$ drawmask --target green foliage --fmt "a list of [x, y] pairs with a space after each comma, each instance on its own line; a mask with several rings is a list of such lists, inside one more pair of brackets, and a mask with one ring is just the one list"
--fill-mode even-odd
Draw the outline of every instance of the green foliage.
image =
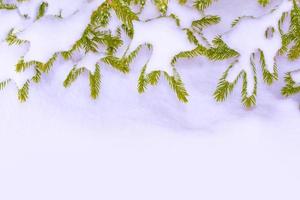
[[[87, 71], [89, 83], [91, 99], [95, 99], [99, 96], [101, 84], [101, 71], [100, 67], [109, 66], [121, 73], [126, 74], [130, 72], [130, 65], [137, 56], [143, 46], [139, 46], [136, 50], [128, 54], [128, 47], [124, 52], [120, 52], [126, 43], [123, 37], [126, 33], [130, 40], [134, 37], [134, 31], [133, 22], [139, 20], [139, 15], [146, 4], [146, 0], [106, 0], [96, 8], [90, 17], [90, 21], [82, 35], [72, 46], [69, 50], [61, 52], [56, 52], [48, 61], [44, 63], [34, 60], [25, 62], [22, 56], [16, 66], [16, 72], [23, 72], [29, 68], [33, 67], [35, 73], [33, 77], [25, 83], [23, 87], [19, 89], [18, 94], [19, 101], [24, 102], [28, 97], [29, 87], [32, 82], [39, 83], [43, 74], [48, 73], [60, 55], [66, 60], [74, 59], [74, 53], [80, 53], [82, 59], [87, 55], [91, 53], [99, 55], [99, 59], [95, 64], [95, 71], [88, 70], [92, 66], [77, 66], [76, 61], [74, 66], [64, 81], [64, 87], [69, 87], [82, 75]], [[213, 4], [216, 0], [177, 0], [182, 5], [192, 3], [194, 9], [197, 9], [202, 15], [202, 17], [192, 22], [190, 27], [183, 29], [186, 33], [186, 37], [196, 47], [190, 51], [184, 51], [174, 56], [170, 63], [173, 70], [172, 74], [159, 70], [147, 72], [147, 63], [142, 69], [138, 79], [138, 92], [142, 93], [146, 91], [147, 87], [157, 85], [163, 76], [180, 101], [184, 102], [188, 102], [188, 93], [180, 76], [175, 67], [176, 62], [180, 59], [191, 59], [195, 57], [203, 56], [213, 61], [217, 61], [230, 59], [235, 60], [224, 73], [220, 79], [216, 90], [213, 95], [217, 101], [224, 101], [231, 93], [240, 79], [242, 86], [241, 92], [242, 102], [246, 107], [254, 106], [256, 102], [257, 84], [256, 68], [254, 64], [253, 58], [250, 58], [250, 64], [253, 70], [253, 76], [241, 70], [233, 82], [228, 82], [227, 78], [230, 71], [238, 61], [241, 55], [236, 50], [232, 49], [223, 41], [221, 36], [217, 37], [212, 41], [208, 40], [203, 33], [204, 29], [210, 26], [217, 24], [222, 20], [218, 15], [205, 15], [204, 10]], [[284, 32], [282, 27], [289, 14], [284, 12], [278, 24], [278, 29], [282, 36], [282, 47], [280, 50], [281, 55], [287, 53], [289, 60], [297, 60], [300, 56], [300, 9], [294, 0], [294, 6], [291, 12], [291, 23], [287, 33]], [[269, 85], [278, 80], [277, 64], [273, 65], [273, 72], [269, 71], [266, 65], [266, 60], [263, 51], [259, 50], [259, 59], [262, 71], [264, 82]], [[283, 96], [288, 96], [300, 92], [300, 88], [293, 79], [289, 72], [285, 79], [286, 85], [282, 90]], [[17, 37], [17, 33], [13, 29], [9, 31], [5, 41], [10, 45], [20, 45], [28, 43], [28, 41], [22, 40]], [[153, 3], [161, 13], [161, 17], [167, 15], [169, 0], [154, 0], [149, 2]], [[46, 13], [48, 5], [46, 0], [39, 5], [37, 12], [36, 20], [41, 19]], [[108, 26], [114, 14], [117, 16], [121, 24], [116, 31], [111, 31]], [[16, 9], [18, 4], [27, 0], [19, 0], [14, 4], [7, 4], [0, 0], [0, 9]], [[249, 83], [246, 81], [253, 78], [254, 88], [252, 94], [248, 94], [247, 89]], [[254, 0], [264, 7], [270, 3], [270, 0]], [[172, 17], [180, 28], [180, 18], [173, 14], [167, 17]], [[0, 90], [4, 88], [11, 80], [10, 79], [0, 83]], [[233, 21], [232, 26], [234, 27], [244, 17], [240, 17]], [[265, 32], [268, 37], [268, 31], [274, 31], [274, 28]], [[150, 49], [152, 48], [151, 44], [145, 45]]]
[[274, 69], [274, 73], [272, 73], [266, 68], [265, 57], [263, 51], [259, 50], [260, 54], [260, 62], [262, 69], [264, 82], [269, 85], [271, 85], [274, 81], [278, 80], [278, 72], [276, 63], [275, 62]]
[[212, 4], [214, 0], [195, 0], [193, 6], [194, 4], [194, 7], [200, 11], [203, 11], [207, 8]]
[[119, 71], [123, 73], [128, 73], [130, 69], [129, 67], [129, 63], [127, 62], [126, 58], [121, 58], [121, 59], [115, 56], [110, 56], [112, 55], [108, 56], [107, 56], [101, 59], [103, 62], [111, 66]]
[[158, 9], [161, 13], [162, 15], [166, 15], [166, 14], [168, 7], [168, 1], [170, 0], [154, 0], [154, 3]]
[[0, 82], [0, 90], [3, 90], [11, 81], [11, 79], [10, 79]]
[[293, 1], [294, 5], [290, 15], [291, 15], [291, 19], [290, 26], [288, 32], [283, 34], [282, 37], [282, 43], [281, 54], [283, 54], [287, 52], [288, 58], [291, 60], [295, 60], [299, 58], [300, 56], [300, 9], [297, 4], [295, 0]]
[[47, 8], [48, 7], [48, 3], [46, 2], [42, 2], [40, 6], [39, 5], [38, 13], [36, 19], [37, 20], [44, 16]]
[[17, 8], [18, 7], [14, 4], [12, 4], [4, 3], [3, 0], [0, 0], [0, 10], [3, 9], [8, 10], [12, 10]]
[[214, 93], [214, 99], [215, 97], [216, 101], [221, 102], [225, 101], [231, 92], [233, 91], [234, 87], [237, 83], [239, 79], [242, 75], [243, 73], [241, 72], [232, 83], [228, 82], [227, 80], [228, 74], [230, 70], [234, 65], [236, 63], [234, 63], [229, 66], [229, 67], [223, 74], [219, 81], [216, 91]]
[[241, 92], [242, 100], [243, 105], [248, 108], [252, 107], [256, 104], [257, 86], [257, 81], [256, 70], [253, 62], [251, 59], [251, 63], [253, 71], [254, 77], [253, 75], [254, 83], [254, 89], [251, 95], [249, 95], [247, 90], [248, 84], [247, 79], [248, 74], [243, 70], [239, 73], [237, 77], [231, 82], [227, 81], [228, 76], [229, 72], [234, 66], [237, 62], [232, 63], [229, 67], [223, 74], [219, 81], [217, 88], [214, 93], [214, 97], [216, 101], [221, 102], [225, 101], [232, 92], [234, 88], [240, 79], [242, 79], [242, 88]]
[[30, 81], [27, 81], [23, 86], [23, 87], [18, 90], [18, 98], [20, 102], [24, 102], [28, 99], [29, 93], [29, 89]]
[[80, 75], [86, 71], [86, 69], [82, 67], [83, 68], [78, 68], [78, 69], [75, 67], [72, 68], [72, 69], [67, 76], [67, 77], [64, 82], [63, 84], [66, 88], [71, 86], [72, 83], [77, 80], [77, 79]]
[[[217, 101], [224, 101], [233, 90], [235, 86], [239, 79], [242, 79], [242, 88], [241, 92], [242, 96], [242, 102], [245, 107], [253, 107], [256, 103], [257, 88], [258, 80], [257, 82], [256, 68], [254, 64], [254, 54], [257, 52], [253, 52], [250, 58], [250, 62], [252, 69], [252, 73], [246, 73], [246, 71], [242, 69], [233, 82], [229, 82], [227, 79], [230, 70], [241, 57], [246, 55], [239, 55], [239, 53], [234, 50], [229, 48], [224, 42], [221, 37], [218, 37], [213, 40], [213, 46], [207, 49], [207, 53], [205, 55], [211, 60], [217, 61], [220, 60], [226, 60], [232, 58], [234, 58], [236, 62], [235, 62], [225, 71], [223, 75], [220, 79], [216, 90], [214, 96]], [[278, 80], [278, 71], [276, 61], [274, 56], [274, 64], [272, 72], [267, 68], [264, 52], [260, 49], [258, 49], [259, 54], [259, 58], [260, 64], [262, 69], [263, 79], [266, 84], [271, 85], [274, 81]], [[272, 38], [275, 31], [275, 27], [269, 27], [265, 32], [266, 39]], [[279, 28], [278, 29], [280, 33], [283, 32], [281, 28], [284, 21], [287, 16], [287, 13], [284, 13], [278, 23]], [[252, 78], [254, 84], [252, 94], [248, 94], [248, 84], [247, 80], [251, 80]], [[244, 17], [240, 17], [232, 22], [232, 27], [235, 27], [240, 21]], [[265, 6], [268, 2], [261, 2]]]
[[257, 85], [257, 82], [256, 69], [254, 65], [253, 61], [251, 58], [251, 63], [254, 76], [253, 75], [254, 83], [254, 89], [251, 95], [248, 94], [247, 89], [248, 84], [247, 80], [247, 76], [249, 76], [250, 75], [245, 72], [243, 72], [243, 79], [242, 94], [242, 102], [244, 106], [248, 108], [252, 107], [256, 105]]
[[258, 0], [258, 3], [263, 6], [264, 6], [264, 7], [270, 3], [270, 0]]
[[[299, 59], [300, 55], [300, 9], [295, 0], [293, 0], [293, 8], [290, 14], [291, 17], [289, 29], [287, 33], [284, 33], [281, 29], [282, 37], [282, 47], [280, 51], [281, 55], [287, 53], [287, 56], [289, 60], [293, 61]], [[300, 93], [300, 88], [297, 83], [293, 80], [292, 75], [295, 71], [286, 74], [285, 79], [285, 83], [286, 85], [282, 88], [281, 92], [283, 96], [290, 96], [295, 94]], [[279, 23], [280, 28], [282, 24], [286, 18], [288, 14], [286, 12], [282, 17], [281, 21]]]
[[32, 81], [35, 83], [39, 83], [41, 81], [41, 77], [42, 75], [41, 71], [36, 68], [35, 70], [35, 74], [32, 78]]
[[101, 78], [100, 66], [97, 64], [96, 63], [95, 72], [93, 73], [89, 72], [89, 80], [90, 90], [90, 94], [92, 99], [96, 99], [99, 95], [100, 90]]
[[188, 97], [189, 95], [186, 89], [185, 88], [184, 84], [181, 79], [177, 71], [173, 67], [173, 74], [171, 77], [168, 73], [164, 72], [164, 75], [168, 82], [171, 88], [173, 89], [177, 96], [179, 100], [185, 103], [189, 102], [188, 101]]
[[218, 16], [210, 15], [208, 15], [204, 17], [199, 20], [193, 21], [192, 24], [193, 27], [197, 28], [202, 31], [205, 28], [212, 25], [218, 24], [221, 20], [222, 19]]
[[146, 89], [148, 84], [146, 76], [146, 70], [147, 66], [145, 65], [142, 69], [138, 79], [138, 92], [141, 93], [145, 92]]
[[138, 20], [138, 16], [131, 10], [128, 4], [121, 0], [112, 0], [110, 4], [110, 5], [113, 9], [118, 17], [123, 23], [127, 25], [132, 26], [132, 22], [135, 20]]
[[[218, 1], [216, 0], [194, 0], [194, 7], [200, 11], [204, 11], [207, 8], [212, 5], [214, 1]], [[257, 0], [259, 4], [263, 6], [263, 7], [267, 6], [270, 2], [270, 0]], [[186, 2], [185, 0], [184, 2]]]
[[206, 56], [211, 60], [216, 61], [224, 60], [239, 56], [239, 53], [232, 49], [228, 47], [228, 45], [220, 38], [222, 37], [217, 37], [212, 41], [213, 45], [213, 46], [207, 50]]
[[286, 83], [285, 87], [283, 87], [281, 91], [282, 95], [287, 97], [298, 93], [300, 92], [300, 86], [293, 80], [292, 76], [292, 72], [290, 72], [286, 74], [285, 79], [285, 83]]
[[8, 34], [6, 38], [6, 42], [10, 45], [20, 45], [26, 43], [27, 41], [19, 39], [19, 37], [18, 39], [15, 33], [14, 34], [14, 29], [11, 29]]
[[189, 94], [185, 88], [184, 83], [183, 83], [179, 74], [176, 70], [174, 66], [173, 69], [173, 75], [169, 75], [167, 72], [159, 70], [152, 71], [148, 74], [146, 73], [147, 65], [145, 65], [142, 69], [140, 75], [138, 79], [138, 92], [140, 93], [144, 93], [147, 88], [148, 85], [156, 86], [162, 74], [164, 76], [172, 90], [174, 91], [178, 99], [184, 103], [187, 103]]

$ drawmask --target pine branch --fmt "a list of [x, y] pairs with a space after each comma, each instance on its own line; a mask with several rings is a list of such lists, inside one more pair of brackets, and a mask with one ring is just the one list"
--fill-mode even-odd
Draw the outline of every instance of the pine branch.
[[107, 56], [103, 58], [102, 57], [101, 61], [107, 64], [112, 66], [114, 68], [123, 73], [128, 73], [130, 69], [129, 68], [127, 61], [124, 59], [120, 59], [114, 56]]
[[36, 19], [37, 20], [38, 20], [44, 16], [46, 12], [46, 10], [48, 7], [48, 3], [46, 2], [42, 2], [40, 6], [39, 5], [38, 13]]
[[[288, 32], [282, 35], [282, 47], [280, 51], [281, 54], [287, 52], [288, 56], [289, 59], [293, 61], [294, 60], [298, 59], [300, 56], [300, 9], [297, 4], [295, 0], [293, 0], [294, 4], [293, 8], [291, 12], [291, 20], [289, 30]], [[291, 46], [291, 47], [288, 46], [292, 45]]]
[[11, 29], [8, 34], [6, 38], [6, 42], [10, 45], [21, 45], [25, 43], [27, 43], [27, 41], [26, 40], [22, 40], [18, 38], [16, 34], [14, 33], [14, 29]]
[[187, 103], [188, 101], [188, 97], [189, 95], [179, 75], [174, 68], [173, 72], [173, 76], [168, 75], [168, 73], [164, 72], [164, 75], [170, 86], [173, 89], [177, 96], [179, 100], [183, 102], [183, 103]]
[[260, 54], [260, 62], [262, 69], [264, 82], [269, 85], [271, 85], [274, 81], [278, 80], [278, 72], [276, 62], [274, 65], [274, 73], [272, 73], [268, 70], [266, 65], [265, 58], [263, 51], [259, 50]]
[[100, 90], [101, 78], [100, 66], [97, 63], [95, 69], [95, 71], [93, 75], [90, 71], [89, 76], [90, 93], [92, 99], [97, 99], [97, 98], [99, 95]]
[[86, 69], [84, 68], [78, 68], [78, 69], [74, 67], [69, 73], [63, 84], [65, 88], [66, 88], [70, 87], [72, 83], [76, 81], [78, 77], [86, 71]]
[[18, 7], [14, 4], [8, 4], [3, 2], [3, 0], [1, 0], [0, 3], [0, 10], [3, 10], [1, 9], [6, 10], [13, 10], [17, 8]]
[[117, 0], [111, 0], [110, 3], [110, 5], [113, 9], [118, 17], [123, 23], [127, 25], [132, 26], [132, 22], [135, 20], [138, 20], [138, 16], [130, 9], [129, 5], [124, 2], [125, 1]]
[[28, 99], [29, 93], [29, 89], [30, 81], [27, 81], [23, 86], [23, 87], [18, 90], [18, 98], [20, 102], [24, 102]]
[[157, 71], [159, 70], [155, 71], [152, 71], [152, 72], [148, 74], [146, 79], [147, 83], [148, 83], [153, 86], [156, 85], [157, 85], [158, 82], [161, 75], [161, 71]]
[[147, 87], [147, 86], [148, 82], [147, 84], [146, 73], [145, 75], [147, 66], [145, 65], [142, 69], [138, 79], [138, 92], [140, 93], [144, 93]]
[[212, 4], [214, 0], [195, 0], [193, 4], [194, 7], [200, 11], [203, 11], [207, 8]]
[[248, 74], [245, 72], [243, 72], [243, 78], [242, 95], [242, 102], [245, 107], [248, 108], [252, 107], [256, 105], [257, 85], [257, 82], [256, 69], [254, 65], [253, 61], [251, 58], [251, 63], [254, 76], [253, 75], [254, 83], [254, 89], [251, 95], [249, 95], [247, 90], [248, 90], [247, 86], [248, 86], [247, 78]]
[[192, 26], [199, 29], [200, 30], [202, 30], [207, 27], [213, 25], [218, 24], [221, 20], [222, 19], [218, 16], [214, 15], [208, 15], [204, 17], [199, 20], [197, 20], [192, 22]]
[[154, 4], [155, 4], [157, 8], [160, 12], [162, 15], [166, 15], [166, 14], [168, 7], [168, 1], [170, 0], [154, 0]]
[[10, 79], [0, 82], [0, 90], [3, 90], [11, 81], [11, 79]]
[[297, 94], [298, 93], [300, 93], [300, 87], [293, 79], [291, 74], [293, 73], [291, 72], [290, 72], [286, 74], [285, 79], [285, 83], [286, 83], [285, 87], [283, 87], [281, 91], [282, 95], [286, 97]]
[[229, 95], [233, 90], [239, 79], [243, 74], [242, 71], [231, 84], [229, 81], [228, 83], [227, 79], [229, 71], [231, 70], [236, 62], [233, 62], [223, 74], [221, 78], [220, 78], [216, 89], [214, 93], [214, 97], [216, 101], [221, 102], [225, 101]]
[[225, 42], [220, 38], [222, 37], [216, 37], [213, 41], [214, 47], [208, 49], [206, 55], [210, 60], [218, 61], [223, 60], [230, 59], [228, 58], [238, 57], [239, 55], [239, 53], [234, 50], [229, 48]]
[[258, 0], [258, 3], [264, 7], [268, 5], [270, 2], [270, 0]]

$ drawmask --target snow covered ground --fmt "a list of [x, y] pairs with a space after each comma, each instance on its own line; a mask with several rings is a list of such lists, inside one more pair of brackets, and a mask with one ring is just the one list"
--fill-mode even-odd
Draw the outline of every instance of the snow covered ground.
[[[180, 60], [176, 66], [190, 94], [190, 102], [186, 104], [180, 103], [163, 80], [155, 88], [149, 87], [145, 94], [139, 95], [136, 90], [137, 80], [143, 60], [140, 56], [132, 65], [132, 72], [128, 75], [121, 74], [110, 68], [102, 68], [103, 77], [100, 98], [96, 101], [90, 100], [87, 77], [81, 77], [68, 89], [63, 88], [62, 83], [73, 65], [59, 60], [47, 76], [43, 77], [41, 84], [33, 85], [30, 90], [30, 97], [26, 103], [19, 103], [16, 97], [16, 86], [10, 83], [5, 90], [0, 92], [0, 199], [7, 200], [100, 200], [197, 200], [201, 199], [210, 200], [300, 200], [300, 169], [300, 123], [299, 96], [285, 99], [279, 94], [284, 82], [279, 81], [271, 86], [263, 85], [259, 74], [257, 106], [247, 111], [240, 103], [239, 84], [227, 101], [221, 104], [214, 101], [212, 94], [217, 84], [218, 79], [230, 62], [212, 62], [200, 57], [192, 60]], [[221, 13], [223, 23], [207, 30], [205, 34], [212, 36], [227, 31], [232, 20], [241, 15], [252, 15], [259, 16], [264, 14], [280, 1], [275, 1], [265, 9], [259, 7], [255, 0], [221, 0], [207, 10], [209, 14]], [[298, 67], [300, 62], [289, 63], [281, 56], [278, 60], [280, 78], [287, 70]]]

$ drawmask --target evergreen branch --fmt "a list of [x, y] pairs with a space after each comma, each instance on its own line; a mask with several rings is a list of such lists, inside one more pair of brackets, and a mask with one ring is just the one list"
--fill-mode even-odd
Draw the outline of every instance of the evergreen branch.
[[129, 71], [130, 70], [128, 65], [125, 59], [120, 59], [114, 56], [107, 56], [103, 58], [100, 60], [107, 64], [111, 65], [111, 66], [119, 71], [123, 72], [124, 73], [128, 73]]
[[274, 65], [274, 73], [272, 73], [268, 70], [266, 65], [265, 58], [263, 51], [259, 50], [260, 54], [260, 62], [262, 69], [264, 82], [269, 85], [270, 85], [276, 80], [278, 80], [278, 73], [276, 63]]
[[18, 98], [20, 102], [24, 102], [28, 99], [29, 93], [29, 89], [30, 81], [27, 81], [23, 86], [23, 87], [18, 90]]
[[38, 61], [33, 61], [25, 62], [23, 58], [22, 57], [16, 65], [16, 71], [18, 72], [22, 72], [29, 68], [30, 67], [35, 66], [40, 69], [42, 69], [43, 63], [42, 63]]
[[147, 83], [148, 83], [153, 86], [156, 85], [157, 85], [158, 82], [161, 75], [161, 71], [155, 70], [157, 71], [153, 71], [147, 75], [146, 79]]
[[247, 89], [248, 84], [247, 79], [248, 74], [245, 72], [243, 72], [243, 78], [242, 95], [242, 102], [245, 107], [248, 108], [255, 106], [256, 102], [257, 88], [257, 82], [256, 69], [252, 60], [251, 58], [251, 63], [254, 75], [253, 77], [254, 81], [254, 89], [251, 95], [248, 94]]
[[92, 99], [97, 99], [97, 98], [99, 95], [100, 90], [101, 78], [100, 66], [97, 63], [95, 69], [95, 71], [93, 75], [90, 71], [89, 76], [90, 93]]
[[138, 16], [134, 13], [124, 1], [120, 0], [112, 0], [111, 2], [110, 0], [110, 5], [113, 9], [118, 17], [124, 24], [132, 26], [132, 22], [135, 20], [138, 20]]
[[201, 30], [209, 26], [217, 24], [221, 21], [221, 18], [218, 16], [212, 15], [208, 15], [204, 17], [199, 20], [197, 20], [192, 22], [192, 26], [197, 28]]
[[32, 81], [36, 83], [39, 83], [41, 81], [41, 77], [42, 73], [36, 68], [35, 70], [35, 74], [32, 78]]
[[181, 52], [174, 57], [171, 62], [171, 64], [173, 67], [176, 63], [178, 59], [183, 58], [194, 58], [200, 56], [207, 56], [207, 51], [209, 50], [203, 46], [199, 44], [196, 48], [190, 51], [187, 51]]
[[[297, 4], [295, 0], [293, 0], [293, 8], [291, 11], [291, 19], [290, 26], [288, 32], [282, 36], [282, 47], [280, 51], [281, 54], [287, 52], [289, 60], [295, 60], [299, 58], [300, 56], [300, 52], [299, 54], [300, 48], [300, 9]], [[289, 49], [289, 45], [292, 44], [292, 45]]]
[[8, 34], [6, 38], [6, 42], [10, 45], [19, 45], [23, 44], [27, 42], [26, 40], [22, 40], [18, 38], [14, 32], [14, 29], [11, 29]]
[[239, 55], [239, 53], [234, 50], [229, 48], [225, 42], [220, 38], [222, 37], [216, 37], [213, 41], [214, 47], [208, 49], [206, 55], [210, 60], [215, 60], [213, 61], [220, 60], [225, 60], [231, 58], [240, 56]]
[[258, 0], [258, 3], [264, 7], [270, 3], [270, 0]]
[[42, 2], [40, 6], [39, 5], [38, 13], [36, 19], [37, 20], [38, 20], [44, 16], [46, 12], [46, 10], [48, 7], [48, 3], [46, 2]]
[[0, 3], [0, 10], [3, 10], [1, 9], [6, 10], [12, 10], [17, 9], [17, 6], [15, 4], [11, 4], [3, 3], [3, 0], [1, 0]]
[[7, 79], [7, 80], [0, 82], [0, 90], [3, 90], [11, 81], [11, 79]]
[[164, 76], [168, 82], [171, 88], [173, 89], [177, 96], [179, 100], [183, 102], [183, 103], [187, 103], [188, 101], [188, 97], [189, 95], [179, 75], [175, 69], [174, 67], [173, 69], [173, 76], [168, 75], [168, 73], [164, 72]]
[[193, 4], [193, 5], [197, 10], [202, 11], [203, 11], [210, 6], [213, 2], [213, 0], [195, 0]]
[[82, 67], [83, 68], [78, 68], [78, 69], [75, 67], [73, 67], [71, 71], [69, 73], [63, 84], [65, 88], [66, 88], [70, 87], [72, 83], [76, 81], [79, 76], [84, 73], [86, 69]]
[[222, 102], [226, 100], [229, 95], [230, 94], [231, 94], [240, 77], [243, 75], [243, 72], [240, 73], [233, 82], [231, 82], [227, 81], [227, 79], [229, 72], [233, 67], [236, 62], [235, 60], [235, 62], [231, 64], [228, 68], [223, 74], [221, 78], [220, 78], [216, 89], [214, 93], [214, 97], [217, 102]]
[[300, 93], [300, 87], [293, 79], [291, 74], [293, 73], [291, 72], [290, 72], [286, 74], [285, 79], [285, 85], [286, 83], [285, 87], [282, 88], [281, 92], [283, 96], [287, 97], [295, 94]]
[[145, 76], [147, 66], [145, 65], [142, 69], [138, 79], [138, 92], [140, 93], [144, 93], [147, 87], [147, 83], [146, 74]]
[[197, 38], [193, 32], [192, 30], [188, 29], [186, 29], [186, 32], [188, 40], [192, 43], [198, 46], [199, 44], [200, 46], [200, 44]]
[[41, 70], [46, 73], [48, 73], [51, 69], [58, 57], [57, 53], [56, 55], [55, 53], [47, 62], [41, 65], [40, 66]]

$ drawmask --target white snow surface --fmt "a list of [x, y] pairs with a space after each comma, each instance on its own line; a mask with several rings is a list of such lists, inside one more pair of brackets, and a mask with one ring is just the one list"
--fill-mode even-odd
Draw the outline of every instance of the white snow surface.
[[90, 17], [93, 11], [96, 10], [97, 6], [101, 4], [104, 0], [95, 0], [85, 4], [82, 9], [70, 16], [62, 19], [54, 16], [47, 16], [42, 19], [37, 21], [30, 26], [18, 35], [19, 38], [30, 42], [30, 48], [26, 55], [24, 56], [24, 60], [27, 61], [36, 60], [44, 63], [48, 61], [55, 53], [69, 50], [76, 41], [81, 38], [83, 32], [90, 21]]
[[[83, 6], [87, 6], [84, 3], [88, 2], [88, 0], [75, 0], [77, 1], [71, 0], [58, 0], [60, 1], [54, 0], [47, 0], [48, 6], [46, 10], [46, 15], [59, 15], [65, 18], [73, 14], [77, 11]], [[18, 9], [22, 15], [26, 15], [32, 18], [35, 18], [38, 12], [37, 11], [42, 2], [46, 2], [43, 0], [28, 0], [30, 1], [21, 2], [16, 5], [18, 5]]]
[[16, 84], [18, 88], [20, 88], [26, 83], [28, 79], [31, 79], [34, 75], [34, 70], [31, 68], [27, 70], [23, 73], [22, 74], [17, 72], [16, 73], [15, 65], [19, 60], [21, 56], [23, 56], [26, 52], [28, 48], [27, 45], [22, 45], [21, 47], [17, 46], [10, 46], [6, 43], [2, 42], [0, 45], [0, 54], [3, 59], [0, 64], [1, 71], [0, 78], [0, 82], [10, 79], [12, 79]]
[[21, 25], [23, 21], [20, 17], [17, 11], [13, 10], [9, 11], [6, 11], [0, 10], [0, 22], [1, 26], [0, 27], [0, 41], [4, 40], [11, 29], [17, 27]]
[[175, 15], [180, 19], [180, 24], [182, 28], [189, 28], [191, 25], [193, 21], [198, 20], [201, 18], [201, 14], [196, 10], [191, 7], [193, 6], [185, 6], [178, 4], [178, 1], [174, 0], [169, 1], [169, 2], [167, 14], [168, 15], [174, 14]]
[[[89, 88], [86, 75], [81, 77], [68, 89], [63, 89], [62, 82], [74, 64], [70, 61], [66, 62], [60, 57], [47, 77], [43, 75], [41, 83], [31, 85], [29, 101], [22, 104], [16, 99], [16, 87], [10, 83], [5, 90], [0, 92], [0, 200], [64, 200], [68, 199], [77, 200], [142, 200], [200, 200], [267, 200], [300, 200], [300, 125], [299, 96], [284, 98], [279, 94], [284, 82], [279, 81], [271, 86], [262, 85], [262, 78], [259, 74], [257, 107], [247, 111], [240, 103], [240, 83], [226, 102], [219, 104], [214, 101], [212, 95], [219, 78], [231, 61], [211, 62], [202, 57], [191, 60], [180, 60], [176, 66], [190, 94], [190, 103], [181, 104], [164, 81], [159, 82], [157, 87], [149, 87], [145, 94], [139, 95], [136, 90], [138, 76], [148, 54], [144, 52], [135, 60], [130, 75], [123, 75], [108, 67], [102, 67], [102, 84], [100, 99], [96, 101], [89, 99]], [[245, 14], [261, 16], [269, 12], [270, 7], [261, 9], [255, 0], [219, 0], [208, 10], [210, 14], [221, 13], [224, 24], [207, 30], [206, 34], [211, 38], [229, 30], [228, 20]], [[292, 63], [279, 56], [278, 61], [280, 81], [285, 72], [297, 69], [300, 65], [299, 61]], [[0, 56], [1, 60], [0, 75], [8, 73], [6, 68], [11, 68], [6, 50], [1, 47]], [[32, 33], [31, 41], [40, 37]], [[177, 48], [175, 44], [164, 48]], [[0, 23], [0, 29], [8, 24]], [[65, 34], [66, 40], [73, 35]], [[175, 26], [174, 35], [179, 30]], [[42, 46], [40, 51], [47, 51]]]
[[[252, 94], [254, 89], [254, 82], [253, 78], [248, 78], [253, 76], [253, 71], [251, 66], [250, 61], [251, 54], [255, 53], [259, 50], [263, 51], [265, 57], [266, 67], [272, 74], [273, 72], [275, 58], [281, 46], [281, 37], [279, 32], [277, 28], [279, 20], [284, 12], [288, 12], [292, 9], [293, 3], [290, 1], [285, 1], [277, 7], [275, 11], [262, 17], [251, 19], [253, 18], [247, 18], [241, 19], [239, 23], [229, 32], [222, 36], [222, 39], [233, 49], [240, 53], [241, 57], [240, 55], [238, 62], [234, 68], [233, 72], [230, 73], [228, 78], [230, 82], [233, 82], [242, 70], [246, 71], [247, 75], [248, 88], [248, 94]], [[265, 34], [266, 30], [270, 27], [272, 27], [276, 30], [273, 34], [272, 38], [266, 39]]]
[[147, 63], [147, 72], [155, 70], [162, 70], [172, 73], [171, 62], [174, 57], [178, 54], [183, 51], [188, 51], [192, 50], [197, 47], [193, 45], [187, 40], [186, 33], [177, 26], [175, 20], [171, 18], [158, 18], [145, 22], [134, 22], [135, 35], [130, 45], [129, 52], [134, 51], [138, 46], [147, 44], [151, 44], [152, 46], [151, 54]]
[[101, 57], [102, 57], [104, 56], [98, 53], [89, 53], [81, 59], [76, 63], [76, 66], [79, 68], [83, 67], [87, 69], [92, 72], [96, 71], [95, 70], [95, 66], [98, 64], [99, 64]]

